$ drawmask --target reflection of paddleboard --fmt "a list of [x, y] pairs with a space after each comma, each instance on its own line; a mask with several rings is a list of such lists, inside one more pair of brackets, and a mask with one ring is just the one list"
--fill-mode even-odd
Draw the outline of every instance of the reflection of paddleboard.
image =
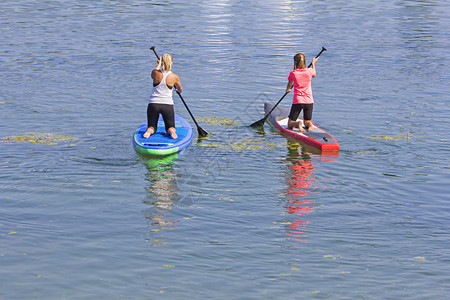
[[175, 114], [175, 126], [178, 137], [177, 139], [173, 139], [166, 133], [164, 123], [161, 116], [160, 116], [156, 133], [146, 139], [143, 136], [147, 128], [147, 122], [142, 123], [135, 132], [133, 138], [133, 145], [136, 151], [142, 154], [164, 156], [179, 152], [189, 146], [193, 137], [193, 133], [191, 125], [185, 120], [179, 116]]
[[[333, 136], [318, 127], [314, 123], [314, 130], [312, 131], [301, 132], [298, 128], [293, 129], [289, 129], [287, 125], [288, 121], [289, 110], [280, 107], [276, 107], [272, 112], [269, 117], [269, 121], [277, 130], [283, 134], [303, 143], [323, 151], [339, 151], [339, 145]], [[269, 103], [265, 103], [265, 113], [267, 114], [272, 109], [273, 105]], [[303, 127], [303, 120], [299, 115], [299, 119], [296, 121], [300, 121]]]
[[141, 156], [142, 160], [142, 162], [146, 165], [148, 169], [153, 169], [155, 168], [168, 166], [172, 165], [176, 163], [175, 160], [179, 157], [179, 153], [175, 153], [170, 155], [162, 156]]

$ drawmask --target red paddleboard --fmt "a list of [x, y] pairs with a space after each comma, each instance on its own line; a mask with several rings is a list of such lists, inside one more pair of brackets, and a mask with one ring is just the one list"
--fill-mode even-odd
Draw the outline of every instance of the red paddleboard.
[[[335, 138], [331, 135], [313, 123], [313, 131], [309, 131], [301, 132], [298, 128], [290, 129], [287, 127], [288, 121], [289, 110], [280, 107], [276, 107], [272, 112], [268, 118], [268, 119], [272, 126], [284, 135], [292, 138], [298, 141], [318, 149], [322, 151], [339, 151], [339, 145]], [[267, 115], [272, 108], [273, 108], [273, 104], [265, 103], [265, 112]], [[300, 115], [298, 120], [303, 127], [303, 120]]]

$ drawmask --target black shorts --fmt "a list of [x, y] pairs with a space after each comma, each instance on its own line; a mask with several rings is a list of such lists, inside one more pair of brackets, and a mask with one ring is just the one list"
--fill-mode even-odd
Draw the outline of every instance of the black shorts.
[[313, 103], [309, 104], [292, 104], [289, 116], [289, 119], [295, 121], [297, 120], [299, 116], [301, 111], [303, 110], [303, 119], [307, 121], [312, 120], [313, 104]]
[[149, 103], [147, 109], [147, 115], [148, 127], [153, 127], [156, 133], [159, 116], [160, 113], [162, 115], [165, 126], [166, 131], [170, 128], [175, 126], [175, 119], [173, 105], [167, 104], [161, 104]]

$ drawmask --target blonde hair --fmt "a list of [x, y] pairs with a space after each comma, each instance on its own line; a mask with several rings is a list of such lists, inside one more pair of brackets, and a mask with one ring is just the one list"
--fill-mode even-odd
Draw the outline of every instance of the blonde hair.
[[306, 68], [306, 60], [304, 54], [300, 53], [299, 53], [294, 56], [294, 65], [296, 69], [299, 69]]
[[173, 62], [173, 59], [171, 55], [169, 54], [164, 54], [162, 57], [162, 67], [163, 71], [167, 71], [166, 72], [171, 70]]

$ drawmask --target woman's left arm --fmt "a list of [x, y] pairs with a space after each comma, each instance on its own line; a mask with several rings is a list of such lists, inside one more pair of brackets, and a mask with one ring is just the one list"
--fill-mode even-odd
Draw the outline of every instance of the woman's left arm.
[[180, 93], [182, 92], [182, 86], [179, 78], [178, 75], [174, 75], [176, 76], [175, 78], [175, 82], [174, 86], [176, 90]]
[[312, 66], [314, 73], [313, 77], [312, 75], [313, 78], [316, 77], [316, 70], [315, 65], [318, 60], [318, 57], [314, 57], [312, 61]]

